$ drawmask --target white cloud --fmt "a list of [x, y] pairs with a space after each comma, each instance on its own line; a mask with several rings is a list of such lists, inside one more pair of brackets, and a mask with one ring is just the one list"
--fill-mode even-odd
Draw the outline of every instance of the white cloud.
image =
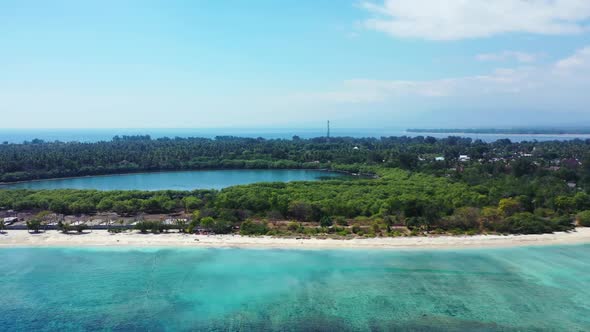
[[504, 61], [515, 60], [519, 62], [525, 63], [529, 63], [534, 62], [538, 59], [539, 55], [538, 54], [534, 54], [516, 51], [505, 51], [497, 53], [490, 53], [478, 54], [475, 58], [479, 61]]
[[556, 68], [560, 70], [571, 70], [590, 69], [590, 45], [578, 51], [573, 55], [569, 57], [557, 62]]
[[300, 94], [300, 98], [310, 101], [317, 101], [343, 103], [379, 103], [391, 100], [399, 100], [413, 98], [426, 99], [451, 97], [466, 98], [475, 98], [483, 96], [499, 96], [503, 95], [520, 96], [526, 95], [532, 103], [547, 96], [573, 95], [576, 99], [583, 98], [590, 99], [587, 93], [580, 92], [590, 88], [590, 75], [581, 68], [590, 70], [590, 46], [577, 51], [574, 55], [547, 66], [532, 67], [528, 66], [509, 69], [498, 69], [486, 75], [480, 75], [419, 81], [403, 80], [387, 80], [355, 79], [344, 81], [341, 87], [335, 90], [321, 93]]
[[346, 103], [381, 102], [390, 99], [416, 96], [433, 98], [438, 97], [445, 97], [468, 94], [511, 93], [519, 92], [522, 84], [531, 74], [532, 69], [522, 68], [517, 70], [507, 69], [499, 69], [488, 75], [472, 76], [422, 81], [358, 79], [344, 81], [342, 87], [336, 91], [305, 95], [319, 100]]
[[499, 34], [514, 32], [552, 35], [573, 34], [588, 31], [589, 27], [587, 20], [590, 19], [590, 0], [427, 0], [383, 0], [379, 4], [372, 2], [362, 2], [361, 6], [374, 15], [364, 22], [365, 27], [386, 33], [395, 37], [401, 37], [420, 38], [432, 40], [455, 40], [469, 38], [486, 37]]

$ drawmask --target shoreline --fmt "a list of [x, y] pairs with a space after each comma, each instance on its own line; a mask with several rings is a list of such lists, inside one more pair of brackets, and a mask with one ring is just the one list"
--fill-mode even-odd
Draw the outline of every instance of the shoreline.
[[266, 236], [254, 237], [235, 235], [201, 235], [172, 233], [156, 234], [142, 234], [134, 231], [124, 233], [112, 234], [105, 230], [95, 230], [81, 234], [63, 234], [57, 231], [47, 231], [43, 233], [34, 234], [24, 230], [10, 230], [0, 235], [0, 248], [35, 247], [124, 247], [181, 248], [215, 248], [302, 249], [306, 250], [315, 249], [395, 249], [410, 250], [433, 249], [470, 249], [503, 248], [531, 246], [570, 245], [590, 243], [590, 227], [581, 227], [571, 232], [560, 232], [551, 234], [511, 235], [438, 236], [417, 237], [373, 238], [347, 239], [310, 239], [278, 238]]

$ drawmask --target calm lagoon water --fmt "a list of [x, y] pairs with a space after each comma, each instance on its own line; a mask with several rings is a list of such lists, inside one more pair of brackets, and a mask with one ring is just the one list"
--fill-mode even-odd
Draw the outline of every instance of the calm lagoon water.
[[590, 245], [575, 246], [449, 251], [322, 251], [211, 249], [128, 249], [18, 248], [0, 250], [0, 325], [4, 331], [66, 331], [89, 330], [140, 331], [311, 331], [385, 331], [389, 330], [454, 331], [588, 331], [590, 318]]
[[231, 186], [261, 182], [311, 181], [329, 177], [343, 176], [339, 173], [315, 170], [204, 170], [198, 171], [164, 172], [82, 177], [24, 182], [4, 185], [0, 185], [0, 189], [87, 189], [110, 190], [183, 190], [206, 189], [220, 189]]

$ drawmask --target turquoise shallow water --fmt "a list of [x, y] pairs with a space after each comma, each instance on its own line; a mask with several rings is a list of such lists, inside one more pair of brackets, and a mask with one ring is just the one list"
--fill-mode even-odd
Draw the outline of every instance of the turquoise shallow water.
[[142, 173], [58, 179], [24, 182], [5, 185], [0, 185], [0, 189], [87, 189], [110, 190], [183, 190], [206, 189], [220, 189], [231, 186], [262, 182], [312, 181], [327, 177], [340, 177], [341, 173], [316, 170], [294, 169], [292, 170], [212, 170]]
[[451, 251], [320, 251], [212, 249], [50, 249], [20, 248], [0, 250], [0, 328], [6, 331], [74, 331], [78, 330], [151, 331], [184, 331], [195, 330], [218, 331], [308, 331], [312, 330], [361, 331], [402, 330], [437, 331], [589, 331], [590, 324], [590, 245], [574, 246]]

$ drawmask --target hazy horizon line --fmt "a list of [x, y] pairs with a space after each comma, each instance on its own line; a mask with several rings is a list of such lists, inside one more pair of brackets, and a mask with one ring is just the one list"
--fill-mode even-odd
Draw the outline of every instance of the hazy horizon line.
[[[326, 125], [314, 127], [274, 127], [270, 126], [252, 127], [248, 126], [240, 127], [9, 127], [0, 127], [0, 130], [117, 130], [121, 129], [126, 130], [216, 130], [220, 129], [225, 130], [257, 130], [261, 129], [284, 130], [325, 130]], [[352, 130], [361, 129], [365, 130], [369, 129], [392, 130], [410, 130], [414, 129], [427, 130], [437, 130], [441, 129], [446, 130], [469, 129], [483, 130], [484, 129], [545, 129], [590, 129], [590, 125], [542, 125], [520, 126], [444, 126], [437, 127], [429, 126], [422, 127], [418, 126], [390, 127], [377, 127], [373, 126], [369, 127], [364, 126], [354, 127], [339, 127], [331, 124], [330, 130]]]

